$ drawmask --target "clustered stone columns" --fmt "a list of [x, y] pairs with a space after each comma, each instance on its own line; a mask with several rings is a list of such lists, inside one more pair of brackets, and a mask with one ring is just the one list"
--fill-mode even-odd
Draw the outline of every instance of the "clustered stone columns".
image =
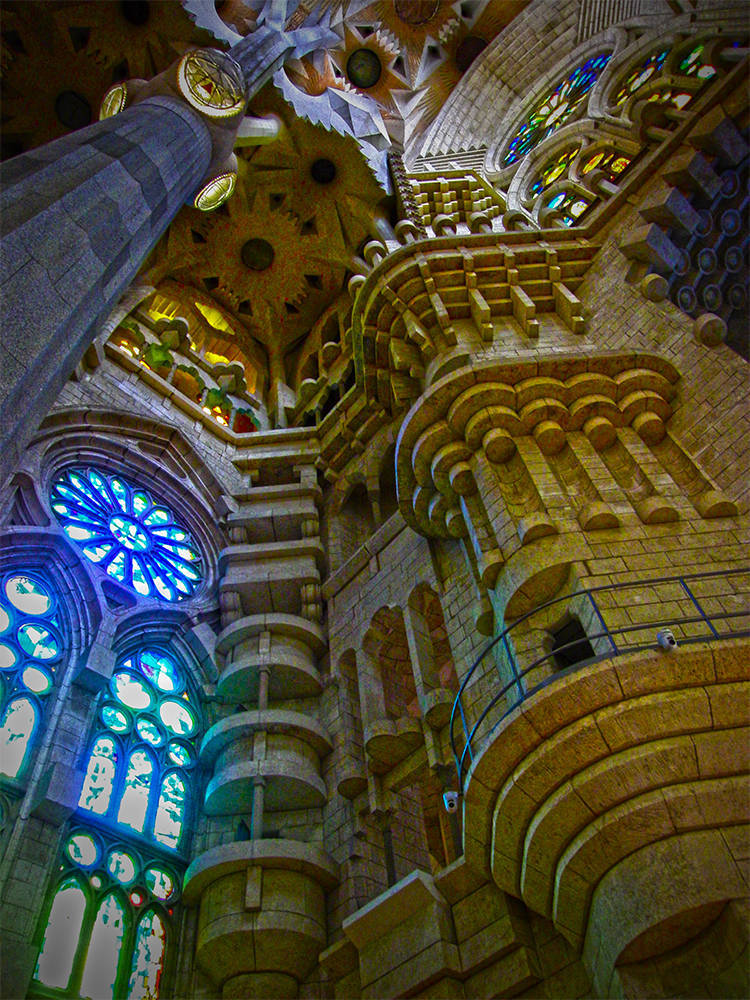
[[320, 624], [318, 505], [320, 494], [313, 464], [302, 465], [289, 474], [297, 481], [263, 486], [280, 457], [269, 454], [250, 473], [258, 484], [239, 497], [239, 508], [229, 517], [231, 544], [220, 556], [223, 627], [216, 645], [218, 671], [217, 696], [231, 711], [209, 728], [201, 747], [201, 760], [214, 770], [205, 792], [204, 811], [210, 816], [232, 817], [232, 824], [243, 825], [250, 839], [214, 845], [195, 860], [186, 874], [184, 900], [200, 904], [196, 962], [226, 997], [296, 997], [298, 985], [309, 973], [326, 941], [325, 891], [337, 884], [337, 867], [320, 845], [271, 829], [285, 826], [285, 814], [306, 815], [324, 805], [329, 794], [321, 775], [321, 761], [332, 749], [332, 739], [319, 720], [319, 696], [324, 685], [317, 663], [326, 648]]

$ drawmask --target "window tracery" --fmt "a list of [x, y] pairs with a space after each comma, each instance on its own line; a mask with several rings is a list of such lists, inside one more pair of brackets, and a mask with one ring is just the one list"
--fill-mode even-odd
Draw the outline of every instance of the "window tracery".
[[179, 850], [190, 789], [189, 772], [196, 760], [195, 743], [199, 729], [198, 715], [181, 671], [170, 657], [156, 650], [144, 650], [123, 660], [111, 679], [107, 697], [100, 709], [98, 731], [91, 745], [78, 805], [81, 811], [148, 838], [171, 850]]
[[51, 587], [38, 576], [13, 571], [0, 578], [0, 731], [0, 774], [14, 780], [22, 776], [28, 765], [32, 744], [44, 710], [44, 702], [53, 688], [63, 649], [62, 637], [57, 602]]
[[538, 103], [511, 141], [503, 161], [503, 166], [509, 166], [528, 153], [546, 139], [570, 118], [579, 107], [603, 71], [611, 57], [611, 53], [599, 53], [578, 66]]
[[137, 850], [124, 841], [81, 827], [74, 827], [64, 841], [60, 861], [61, 874], [49, 907], [34, 977], [35, 985], [59, 991], [66, 996], [101, 998], [125, 997], [129, 1000], [143, 1000], [158, 997], [166, 958], [170, 918], [179, 896], [179, 880], [176, 870], [159, 858]]
[[54, 483], [51, 493], [51, 505], [67, 537], [80, 546], [87, 559], [96, 564], [110, 576], [142, 596], [174, 602], [193, 596], [203, 579], [200, 551], [190, 532], [180, 523], [168, 506], [153, 497], [147, 489], [130, 483], [122, 476], [108, 474], [99, 468], [68, 468]]
[[165, 965], [172, 905], [179, 899], [184, 833], [191, 792], [191, 771], [197, 759], [195, 743], [200, 733], [199, 713], [184, 670], [170, 654], [152, 647], [126, 655], [117, 665], [100, 706], [85, 765], [85, 773], [74, 824], [62, 845], [60, 873], [46, 916], [34, 978], [35, 989], [56, 990], [66, 997], [157, 999]]

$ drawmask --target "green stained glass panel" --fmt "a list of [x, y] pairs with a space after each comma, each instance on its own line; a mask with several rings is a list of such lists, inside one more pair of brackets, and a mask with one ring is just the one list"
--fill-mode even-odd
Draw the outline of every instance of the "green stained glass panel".
[[136, 873], [136, 866], [132, 856], [128, 853], [120, 850], [111, 850], [107, 857], [106, 868], [110, 875], [123, 885], [127, 885], [134, 880]]
[[185, 804], [185, 784], [178, 774], [171, 772], [166, 775], [162, 782], [159, 801], [154, 826], [154, 838], [159, 842], [170, 848], [176, 848], [181, 835]]
[[139, 664], [140, 668], [147, 678], [165, 693], [174, 693], [181, 685], [179, 673], [175, 664], [164, 655], [146, 651], [139, 656]]
[[127, 1000], [156, 1000], [160, 992], [160, 985], [163, 968], [166, 939], [164, 923], [158, 913], [149, 909], [139, 920], [136, 933], [130, 977], [128, 987]]
[[145, 870], [144, 875], [145, 884], [152, 894], [161, 900], [165, 900], [169, 898], [174, 891], [174, 881], [171, 875], [163, 869], [157, 866], [151, 866]]
[[43, 942], [35, 972], [35, 978], [45, 985], [53, 988], [64, 989], [68, 986], [79, 941], [86, 905], [86, 898], [77, 880], [72, 877], [62, 882], [55, 895], [50, 912]]
[[102, 719], [107, 727], [117, 733], [126, 733], [130, 728], [130, 718], [126, 712], [116, 706], [109, 704], [105, 704], [102, 709]]
[[100, 853], [97, 843], [91, 835], [84, 833], [78, 833], [71, 836], [67, 842], [65, 847], [65, 851], [70, 859], [75, 863], [84, 867], [90, 867], [97, 863]]
[[28, 698], [22, 697], [9, 702], [5, 709], [0, 727], [0, 773], [15, 779], [22, 770], [30, 739], [36, 725], [37, 713], [33, 704]]
[[113, 998], [121, 950], [126, 928], [126, 919], [123, 905], [115, 893], [109, 893], [103, 899], [96, 913], [92, 930], [81, 983], [80, 996], [100, 1000]]
[[194, 715], [184, 704], [173, 699], [165, 699], [159, 707], [159, 716], [166, 727], [177, 736], [190, 736], [195, 730], [196, 723]]

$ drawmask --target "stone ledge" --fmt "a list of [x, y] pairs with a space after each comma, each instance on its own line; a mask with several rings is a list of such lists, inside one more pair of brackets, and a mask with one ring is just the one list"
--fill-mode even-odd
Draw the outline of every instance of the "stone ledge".
[[204, 736], [200, 750], [201, 761], [212, 762], [220, 752], [236, 739], [247, 737], [258, 731], [284, 734], [305, 742], [321, 757], [329, 753], [333, 745], [331, 738], [324, 728], [314, 719], [299, 712], [280, 709], [268, 709], [246, 711], [221, 720], [212, 726]]
[[241, 641], [266, 631], [291, 638], [301, 642], [310, 647], [316, 654], [321, 655], [327, 647], [322, 628], [316, 624], [299, 616], [285, 613], [269, 613], [265, 614], [245, 616], [225, 627], [218, 636], [216, 644], [216, 654], [226, 655], [232, 647]]
[[233, 872], [242, 871], [253, 865], [263, 868], [296, 871], [307, 875], [328, 891], [339, 883], [339, 867], [320, 846], [289, 840], [267, 838], [221, 845], [208, 850], [193, 861], [185, 873], [183, 884], [183, 901], [188, 905], [194, 905], [206, 887], [215, 880]]
[[344, 920], [342, 927], [347, 938], [360, 948], [386, 934], [430, 904], [447, 905], [445, 899], [435, 886], [432, 877], [417, 869], [398, 883], [376, 897], [354, 914]]

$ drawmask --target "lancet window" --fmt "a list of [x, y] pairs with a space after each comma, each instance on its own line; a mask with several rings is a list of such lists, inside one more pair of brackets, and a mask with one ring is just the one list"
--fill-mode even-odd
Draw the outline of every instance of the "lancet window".
[[123, 660], [115, 671], [99, 713], [99, 725], [89, 750], [85, 777], [78, 804], [80, 811], [150, 839], [170, 850], [179, 850], [190, 793], [190, 772], [196, 759], [195, 742], [199, 728], [198, 713], [183, 676], [175, 661], [159, 650], [144, 650]]
[[58, 604], [52, 587], [38, 575], [12, 571], [0, 578], [0, 775], [12, 779], [21, 779], [28, 769], [34, 741], [42, 719], [47, 699], [54, 686], [63, 651], [63, 646]]

